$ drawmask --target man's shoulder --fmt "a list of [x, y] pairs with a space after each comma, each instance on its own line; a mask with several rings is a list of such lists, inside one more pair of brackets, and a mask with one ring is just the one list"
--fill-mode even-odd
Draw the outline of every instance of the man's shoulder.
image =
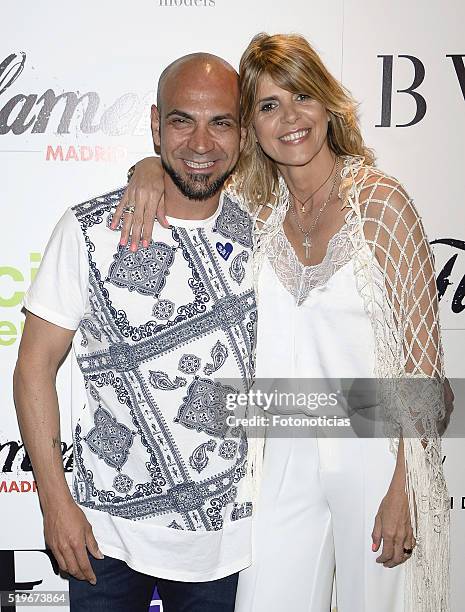
[[252, 217], [250, 211], [239, 202], [234, 196], [225, 190], [222, 196], [222, 203], [220, 213], [216, 219], [213, 231], [220, 233], [225, 237], [246, 247], [252, 248], [253, 242], [252, 238], [253, 224]]
[[111, 219], [111, 214], [118, 204], [123, 194], [125, 187], [121, 187], [112, 191], [99, 195], [95, 196], [90, 199], [72, 206], [70, 209], [80, 223], [82, 228], [85, 229], [104, 222], [107, 227]]
[[251, 217], [252, 212], [249, 203], [245, 201], [243, 197], [239, 194], [237, 190], [229, 185], [228, 185], [222, 190], [223, 200], [223, 205], [227, 204], [226, 205], [232, 208], [243, 211], [244, 214]]

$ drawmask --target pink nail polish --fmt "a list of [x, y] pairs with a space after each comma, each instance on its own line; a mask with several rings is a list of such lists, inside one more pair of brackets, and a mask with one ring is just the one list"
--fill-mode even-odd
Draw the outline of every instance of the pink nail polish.
[[119, 244], [122, 246], [126, 246], [127, 242], [126, 240], [122, 239], [121, 239]]
[[374, 543], [372, 543], [372, 551], [374, 552], [376, 549], [376, 544]]
[[147, 240], [143, 240], [143, 242], [142, 243], [144, 248], [147, 248], [149, 244]]

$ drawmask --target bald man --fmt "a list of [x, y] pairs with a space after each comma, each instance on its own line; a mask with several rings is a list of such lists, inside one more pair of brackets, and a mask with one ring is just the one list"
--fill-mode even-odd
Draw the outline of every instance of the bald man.
[[[171, 229], [157, 227], [157, 236], [135, 254], [129, 245], [116, 245], [110, 226], [112, 211], [122, 196], [122, 188], [67, 209], [51, 236], [39, 271], [23, 302], [27, 313], [14, 379], [15, 400], [22, 434], [34, 468], [44, 520], [45, 539], [62, 569], [69, 574], [71, 611], [147, 611], [155, 585], [163, 601], [164, 612], [233, 612], [238, 571], [250, 565], [251, 504], [246, 466], [247, 444], [243, 428], [227, 426], [226, 398], [231, 392], [248, 390], [253, 375], [256, 311], [251, 269], [252, 225], [248, 213], [221, 189], [237, 163], [244, 136], [240, 126], [238, 75], [228, 63], [210, 54], [193, 54], [180, 59], [165, 70], [159, 84], [157, 106], [152, 106], [152, 138], [165, 166], [165, 200]], [[85, 384], [86, 404], [73, 405], [74, 461], [72, 493], [65, 482], [60, 447], [59, 409], [55, 384], [56, 371], [71, 344]], [[234, 387], [217, 381], [226, 378], [235, 381]]]

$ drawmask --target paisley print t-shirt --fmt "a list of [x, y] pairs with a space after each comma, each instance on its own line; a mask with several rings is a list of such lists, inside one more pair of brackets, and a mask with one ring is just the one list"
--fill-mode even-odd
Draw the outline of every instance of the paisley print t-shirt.
[[133, 252], [118, 244], [118, 235], [109, 229], [112, 211], [122, 195], [121, 189], [68, 209], [53, 232], [36, 277], [24, 299], [26, 309], [49, 322], [76, 331], [73, 341], [74, 355], [85, 383], [86, 404], [73, 407], [74, 462], [72, 494], [87, 516], [103, 553], [126, 561], [133, 569], [156, 576], [185, 581], [206, 581], [223, 577], [246, 567], [251, 561], [250, 527], [252, 510], [246, 475], [247, 442], [243, 428], [228, 425], [227, 395], [248, 389], [253, 376], [256, 314], [252, 266], [252, 222], [247, 212], [223, 193], [215, 215], [201, 221], [170, 219], [170, 230], [156, 225], [150, 247]]

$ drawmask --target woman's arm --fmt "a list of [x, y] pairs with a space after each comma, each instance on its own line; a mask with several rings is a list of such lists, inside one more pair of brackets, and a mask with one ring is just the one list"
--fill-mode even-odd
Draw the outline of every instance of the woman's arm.
[[[377, 339], [388, 344], [395, 338], [398, 345], [392, 360], [399, 366], [399, 379], [394, 390], [391, 381], [386, 416], [397, 433], [391, 435], [399, 438], [396, 466], [390, 486], [380, 505], [373, 532], [373, 550], [378, 550], [382, 540], [383, 550], [377, 561], [390, 568], [407, 559], [408, 555], [402, 558], [403, 548], [412, 549], [417, 526], [416, 499], [417, 471], [422, 469], [437, 473], [439, 479], [441, 466], [430, 466], [428, 462], [437, 457], [440, 449], [437, 423], [444, 417], [444, 375], [438, 311], [438, 302], [432, 252], [419, 216], [412, 202], [400, 184], [394, 179], [375, 172], [364, 180], [359, 193], [364, 236], [381, 269], [385, 303], [392, 318], [393, 336]], [[424, 461], [417, 462], [411, 457], [423, 454]]]
[[[165, 215], [164, 194], [164, 171], [159, 157], [148, 157], [137, 162], [127, 187], [119, 204], [114, 213], [111, 228], [115, 230], [119, 228], [122, 220], [120, 245], [126, 245], [130, 240], [131, 244], [130, 249], [135, 252], [141, 244], [146, 249], [152, 237], [152, 232], [155, 219], [157, 219], [163, 227], [170, 227]], [[126, 207], [135, 207], [133, 212], [124, 211]]]

